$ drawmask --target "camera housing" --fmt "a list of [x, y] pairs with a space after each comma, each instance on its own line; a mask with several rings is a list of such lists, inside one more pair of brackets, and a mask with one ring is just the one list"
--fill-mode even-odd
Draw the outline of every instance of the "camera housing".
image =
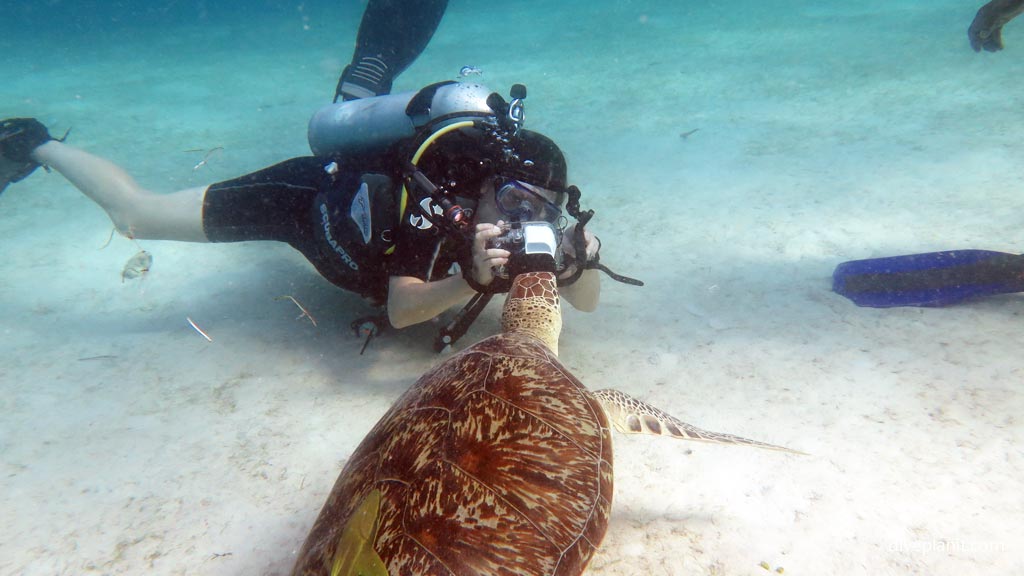
[[526, 222], [514, 222], [503, 226], [502, 234], [488, 242], [487, 248], [497, 248], [511, 252], [508, 265], [496, 268], [495, 274], [502, 278], [509, 278], [525, 272], [542, 271], [556, 272], [561, 265], [560, 232], [553, 224], [545, 221], [528, 221]]

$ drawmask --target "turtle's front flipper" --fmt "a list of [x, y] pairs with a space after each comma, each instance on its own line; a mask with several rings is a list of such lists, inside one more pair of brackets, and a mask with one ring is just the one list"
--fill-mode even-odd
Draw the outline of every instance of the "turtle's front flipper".
[[648, 434], [674, 437], [680, 439], [725, 444], [747, 445], [766, 449], [777, 450], [798, 454], [804, 453], [787, 448], [727, 434], [706, 431], [685, 423], [657, 408], [617, 390], [611, 389], [603, 389], [591, 393], [598, 399], [608, 416], [610, 422], [619, 432], [631, 434]]

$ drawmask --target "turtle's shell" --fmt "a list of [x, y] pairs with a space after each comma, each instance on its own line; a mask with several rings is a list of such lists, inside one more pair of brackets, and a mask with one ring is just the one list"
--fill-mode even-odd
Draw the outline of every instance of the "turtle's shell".
[[576, 575], [582, 572], [606, 532], [613, 486], [610, 428], [604, 411], [581, 383], [537, 340], [519, 332], [491, 337], [461, 352], [424, 375], [402, 396], [362, 442], [344, 468], [301, 551], [293, 574], [329, 574], [342, 533], [355, 510], [375, 489], [380, 492], [379, 525], [373, 546], [391, 575]]

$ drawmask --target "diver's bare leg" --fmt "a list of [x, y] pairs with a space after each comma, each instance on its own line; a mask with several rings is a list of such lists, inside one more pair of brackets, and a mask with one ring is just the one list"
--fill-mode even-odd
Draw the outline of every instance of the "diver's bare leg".
[[119, 232], [128, 237], [137, 238], [207, 242], [202, 223], [203, 201], [207, 186], [191, 188], [168, 194], [158, 194], [143, 188], [122, 169], [109, 161], [52, 139], [32, 151], [32, 157], [35, 161], [60, 173], [77, 188], [106, 211]]

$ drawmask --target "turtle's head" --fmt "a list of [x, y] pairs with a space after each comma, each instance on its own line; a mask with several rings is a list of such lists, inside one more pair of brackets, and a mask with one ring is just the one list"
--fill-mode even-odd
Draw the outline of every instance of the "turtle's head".
[[507, 296], [502, 315], [502, 328], [505, 333], [519, 332], [529, 334], [539, 339], [553, 352], [558, 355], [558, 340], [562, 324], [556, 278], [553, 272], [527, 272], [517, 276]]

